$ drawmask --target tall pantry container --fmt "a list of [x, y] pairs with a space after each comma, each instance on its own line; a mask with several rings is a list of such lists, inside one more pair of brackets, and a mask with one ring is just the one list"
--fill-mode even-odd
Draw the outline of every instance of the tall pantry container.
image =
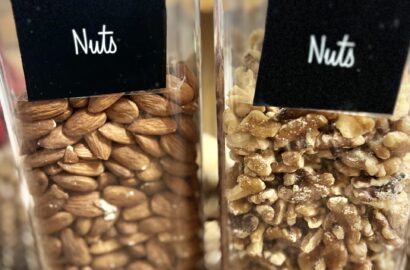
[[19, 163], [26, 208], [30, 212], [43, 269], [125, 269], [129, 270], [168, 269], [200, 269], [202, 264], [201, 220], [199, 198], [200, 135], [199, 131], [200, 97], [200, 59], [199, 2], [194, 0], [154, 1], [142, 0], [64, 1], [36, 0], [32, 1], [12, 0], [13, 9], [24, 70], [26, 89], [25, 94], [16, 96], [6, 80], [5, 69], [1, 70], [1, 98], [15, 156]]
[[410, 166], [410, 123], [409, 110], [410, 72], [408, 53], [410, 37], [409, 1], [364, 1], [220, 0], [216, 2], [216, 45], [219, 143], [220, 147], [221, 219], [224, 269], [403, 269], [410, 208], [409, 194]]

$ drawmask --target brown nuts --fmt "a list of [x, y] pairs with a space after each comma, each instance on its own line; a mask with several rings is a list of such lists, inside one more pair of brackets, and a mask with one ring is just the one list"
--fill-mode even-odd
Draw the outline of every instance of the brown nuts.
[[[171, 269], [175, 263], [182, 264], [190, 261], [195, 266], [201, 251], [198, 231], [200, 227], [187, 225], [199, 220], [198, 210], [195, 206], [198, 194], [196, 154], [198, 138], [198, 131], [194, 116], [197, 110], [196, 101], [196, 87], [174, 76], [169, 76], [169, 87], [157, 93], [144, 92], [131, 95], [119, 94], [86, 98], [76, 98], [35, 102], [18, 102], [18, 113], [23, 143], [26, 176], [35, 204], [35, 220], [39, 234], [39, 244], [44, 250], [45, 264], [53, 269]], [[183, 242], [178, 246], [175, 241]]]

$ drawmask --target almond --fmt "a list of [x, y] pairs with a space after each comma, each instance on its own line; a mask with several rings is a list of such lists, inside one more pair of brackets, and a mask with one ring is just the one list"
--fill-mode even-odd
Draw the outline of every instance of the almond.
[[184, 80], [194, 89], [198, 89], [198, 81], [196, 76], [189, 67], [185, 63], [181, 61], [176, 64], [171, 66], [171, 70], [169, 73], [174, 75], [167, 75], [170, 76], [174, 76], [180, 79], [180, 80]]
[[39, 141], [38, 143], [41, 147], [49, 149], [54, 149], [65, 148], [70, 145], [72, 145], [79, 141], [82, 138], [79, 136], [70, 136], [66, 135], [63, 131], [63, 127], [62, 126], [58, 126], [50, 132], [47, 136], [40, 140]]
[[22, 123], [21, 125], [23, 129], [22, 133], [23, 137], [27, 140], [33, 140], [38, 139], [48, 134], [57, 126], [56, 122], [52, 119], [47, 119], [49, 120], [35, 121], [37, 122]]
[[167, 75], [167, 88], [161, 90], [161, 93], [168, 98], [179, 104], [183, 105], [188, 104], [194, 100], [195, 96], [195, 92], [194, 90], [189, 84], [182, 80], [176, 77], [171, 75]]
[[46, 193], [36, 200], [35, 212], [37, 216], [44, 218], [50, 217], [51, 216], [55, 214], [62, 209], [66, 202], [69, 197], [70, 196], [66, 193], [56, 185], [52, 185], [48, 191]]
[[193, 195], [194, 193], [194, 189], [190, 186], [189, 181], [179, 177], [166, 174], [164, 177], [164, 182], [169, 189], [175, 194], [188, 197]]
[[68, 101], [65, 99], [59, 99], [57, 100], [37, 101], [33, 102], [23, 101], [19, 101], [17, 105], [18, 107], [18, 111], [19, 115], [23, 120], [28, 121], [33, 121], [44, 120], [52, 118], [57, 116], [65, 112], [68, 107]]
[[82, 195], [75, 195], [70, 197], [64, 207], [66, 211], [71, 213], [76, 216], [83, 217], [96, 217], [100, 216], [104, 214], [103, 210], [99, 207], [100, 201], [100, 196], [98, 192], [93, 192], [88, 194]]
[[72, 191], [85, 192], [90, 192], [96, 190], [98, 186], [97, 182], [92, 178], [84, 176], [73, 175], [69, 174], [60, 174], [52, 177], [52, 179], [55, 183], [64, 188]]
[[28, 173], [29, 176], [27, 177], [28, 185], [31, 194], [34, 195], [38, 196], [44, 194], [44, 193], [47, 189], [49, 181], [49, 180], [46, 174], [41, 170], [39, 168]]
[[90, 246], [90, 253], [94, 255], [99, 255], [109, 253], [117, 250], [121, 248], [122, 246], [122, 244], [116, 239], [109, 239], [107, 240], [103, 240], [96, 243]]
[[151, 162], [149, 166], [143, 171], [139, 172], [137, 172], [136, 176], [137, 176], [139, 180], [147, 182], [156, 181], [160, 180], [160, 179], [162, 176], [163, 172], [162, 167], [159, 163], [160, 162]]
[[73, 164], [79, 162], [79, 158], [75, 152], [74, 153], [74, 148], [70, 145], [69, 147], [68, 145], [65, 151], [64, 159], [64, 163]]
[[186, 161], [195, 162], [196, 154], [195, 149], [195, 145], [192, 144], [178, 135], [174, 134], [170, 134], [168, 135], [162, 136], [160, 142], [163, 150], [168, 154], [178, 160], [182, 161]]
[[115, 214], [115, 218], [111, 219], [106, 219], [106, 217], [105, 216], [97, 217], [92, 225], [91, 231], [90, 231], [89, 235], [93, 237], [95, 236], [99, 236], [105, 233], [111, 229], [116, 221], [118, 216], [118, 210], [117, 208], [117, 213]]
[[133, 207], [123, 209], [122, 216], [125, 221], [136, 221], [141, 220], [150, 216], [151, 214], [150, 208], [148, 202], [144, 201], [146, 202], [144, 202]]
[[54, 121], [58, 123], [62, 123], [68, 119], [68, 118], [72, 116], [73, 112], [72, 108], [69, 108], [67, 109], [61, 114], [53, 118]]
[[191, 103], [181, 106], [182, 110], [183, 115], [184, 114], [191, 115], [195, 114], [198, 110], [198, 104], [195, 102], [191, 102]]
[[[105, 188], [107, 186], [111, 185], [115, 185], [117, 184], [116, 177], [112, 174], [108, 172], [104, 172], [99, 176], [97, 181], [99, 186], [100, 191], [101, 190]], [[104, 165], [108, 168], [107, 164]]]
[[141, 149], [134, 145], [121, 145], [119, 146], [115, 146], [113, 149], [112, 154], [112, 158], [120, 164], [127, 168], [131, 170], [145, 170], [148, 166], [150, 164], [150, 160], [148, 156], [144, 154], [141, 150]]
[[98, 176], [104, 172], [104, 167], [102, 163], [103, 162], [93, 161], [83, 161], [73, 164], [65, 164], [61, 162], [58, 162], [58, 165], [65, 171], [72, 174], [84, 176]]
[[92, 258], [89, 251], [87, 244], [84, 239], [80, 238], [81, 237], [76, 237], [71, 229], [67, 229], [62, 232], [61, 237], [63, 247], [63, 251], [66, 258], [68, 262], [74, 265], [79, 266], [87, 266], [92, 262]]
[[103, 194], [103, 198], [108, 202], [114, 205], [121, 207], [129, 207], [137, 205], [143, 202], [147, 199], [146, 195], [140, 191], [136, 189], [127, 187], [119, 186], [109, 186], [104, 189]]
[[150, 118], [146, 119], [139, 119], [133, 122], [128, 128], [129, 131], [139, 134], [146, 135], [164, 135], [175, 132], [177, 128], [177, 123], [171, 118]]
[[127, 270], [154, 270], [157, 268], [155, 268], [149, 263], [145, 261], [141, 260], [139, 261], [135, 261], [128, 265]]
[[121, 165], [111, 160], [107, 161], [104, 164], [109, 171], [116, 176], [122, 178], [129, 178], [133, 176], [133, 172]]
[[141, 182], [136, 178], [134, 177], [131, 178], [123, 179], [120, 180], [120, 183], [122, 186], [131, 187], [135, 188], [139, 186]]
[[74, 151], [77, 155], [80, 158], [86, 160], [97, 160], [97, 158], [88, 147], [83, 143], [79, 143], [74, 145]]
[[100, 127], [105, 124], [106, 120], [106, 113], [91, 113], [86, 110], [80, 110], [73, 114], [66, 122], [63, 129], [64, 133], [70, 136], [81, 136], [96, 130]]
[[97, 158], [104, 160], [108, 160], [111, 154], [112, 146], [112, 142], [104, 136], [98, 131], [94, 131], [84, 136], [84, 138], [89, 148]]
[[150, 234], [157, 234], [159, 233], [168, 231], [172, 229], [172, 224], [171, 220], [163, 217], [149, 217], [149, 218], [142, 220], [139, 224], [139, 228], [140, 232]]
[[124, 266], [129, 262], [130, 258], [127, 252], [123, 251], [115, 251], [117, 252], [109, 253], [107, 254], [94, 257], [92, 264], [93, 269], [99, 270], [112, 269], [123, 269]]
[[195, 163], [186, 163], [174, 160], [174, 159], [167, 157], [160, 159], [160, 162], [164, 170], [170, 174], [173, 175], [181, 177], [187, 177], [196, 174], [198, 167]]
[[176, 242], [172, 243], [172, 247], [175, 252], [175, 253], [178, 258], [185, 259], [191, 258], [201, 253], [202, 251], [200, 247], [201, 246], [198, 239], [191, 239], [191, 240]]
[[99, 132], [108, 139], [115, 142], [122, 144], [132, 144], [136, 143], [131, 133], [125, 129], [125, 128], [118, 124], [106, 123], [105, 125], [100, 128], [99, 127]]
[[116, 224], [116, 228], [120, 233], [121, 234], [125, 235], [134, 234], [138, 232], [138, 223], [132, 222], [127, 222], [122, 220], [118, 220]]
[[184, 217], [187, 218], [191, 217], [195, 215], [195, 208], [191, 202], [184, 197], [179, 196], [174, 194], [170, 192], [161, 192], [160, 194], [155, 194], [151, 200], [151, 208], [154, 213], [158, 215], [170, 218], [180, 218]]
[[120, 243], [127, 246], [133, 246], [144, 242], [148, 240], [151, 237], [148, 235], [143, 233], [137, 232], [137, 233], [129, 235], [124, 236], [120, 238]]
[[141, 191], [142, 191], [149, 196], [151, 196], [165, 189], [166, 188], [162, 181], [156, 181], [152, 182], [145, 182], [139, 187]]
[[91, 218], [87, 218], [79, 217], [78, 219], [77, 217], [75, 224], [74, 223], [74, 228], [76, 233], [81, 236], [85, 236], [90, 231], [92, 224], [92, 220]]
[[43, 221], [42, 220], [41, 229], [45, 234], [52, 234], [60, 231], [72, 224], [74, 220], [74, 218], [72, 214], [65, 212], [59, 212], [50, 218]]
[[139, 115], [139, 110], [136, 104], [132, 101], [126, 98], [121, 98], [115, 103], [110, 107], [108, 109], [106, 112], [108, 118], [113, 121], [118, 123], [125, 124], [129, 124], [133, 122]]
[[179, 133], [185, 138], [190, 141], [196, 144], [199, 140], [199, 136], [197, 126], [194, 122], [192, 118], [193, 117], [186, 116], [182, 116], [178, 118], [177, 117], [178, 129]]
[[136, 104], [137, 104], [140, 109], [151, 115], [164, 117], [173, 115], [178, 114], [182, 111], [180, 106], [156, 94], [138, 94], [131, 97]]
[[62, 172], [63, 171], [61, 167], [57, 164], [50, 164], [52, 165], [48, 165], [44, 167], [43, 168], [44, 172], [48, 175], [51, 176], [56, 175]]
[[173, 262], [173, 260], [168, 250], [166, 250], [165, 246], [161, 244], [156, 240], [155, 239], [151, 239], [147, 244], [146, 249], [147, 247], [147, 256], [149, 261], [159, 268], [163, 268], [167, 269], [172, 268]]
[[45, 236], [41, 238], [41, 241], [43, 245], [43, 247], [48, 256], [52, 258], [58, 258], [62, 253], [62, 244], [60, 240], [58, 238], [49, 236]]
[[42, 150], [35, 152], [32, 154], [27, 156], [25, 160], [26, 164], [30, 167], [33, 168], [42, 167], [47, 165], [52, 164], [60, 160], [64, 157], [65, 152], [64, 148], [60, 150]]
[[105, 110], [118, 101], [123, 95], [122, 92], [121, 94], [109, 95], [97, 97], [92, 97], [89, 99], [88, 110], [89, 112], [93, 113], [97, 113], [101, 112]]
[[70, 98], [69, 101], [70, 105], [74, 108], [79, 109], [79, 108], [83, 108], [87, 107], [89, 100], [90, 99], [86, 97], [83, 97], [79, 98]]
[[142, 150], [143, 150], [150, 155], [158, 158], [164, 156], [165, 154], [160, 145], [160, 144], [156, 138], [151, 136], [137, 135], [135, 135], [135, 139]]

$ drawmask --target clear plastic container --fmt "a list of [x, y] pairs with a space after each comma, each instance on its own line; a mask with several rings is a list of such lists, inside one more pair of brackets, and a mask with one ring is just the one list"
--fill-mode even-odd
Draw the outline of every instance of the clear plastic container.
[[407, 64], [394, 116], [388, 116], [295, 109], [252, 105], [262, 48], [268, 1], [218, 0], [215, 8], [218, 111], [218, 117], [221, 194], [221, 219], [223, 251], [223, 269], [331, 269], [403, 269], [405, 265], [406, 238], [410, 211], [409, 195], [410, 165], [410, 119], [409, 114], [410, 68]]
[[21, 173], [24, 203], [30, 213], [42, 265], [41, 269], [125, 269], [129, 270], [172, 269], [200, 269], [202, 265], [202, 248], [199, 174], [200, 162], [200, 54], [199, 1], [167, 1], [167, 88], [149, 91], [33, 102], [28, 102], [24, 95], [15, 95], [11, 86], [5, 79], [7, 70], [1, 69], [1, 100], [4, 110], [10, 138]]

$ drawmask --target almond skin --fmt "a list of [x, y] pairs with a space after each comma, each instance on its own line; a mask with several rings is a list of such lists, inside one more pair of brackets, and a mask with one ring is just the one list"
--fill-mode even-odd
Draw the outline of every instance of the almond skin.
[[150, 165], [150, 160], [148, 156], [143, 153], [143, 151], [134, 145], [129, 146], [127, 145], [120, 145], [113, 148], [112, 154], [112, 158], [116, 161], [121, 165], [131, 170], [144, 170]]
[[88, 110], [89, 112], [94, 113], [98, 113], [103, 111], [110, 107], [113, 104], [119, 100], [123, 95], [124, 94], [116, 94], [114, 95], [103, 96], [97, 97], [92, 97], [89, 99]]
[[104, 189], [103, 194], [103, 198], [108, 202], [114, 205], [121, 207], [131, 207], [139, 204], [147, 199], [146, 195], [140, 191], [136, 189], [127, 187], [119, 186], [109, 186]]
[[72, 191], [85, 192], [90, 192], [96, 190], [98, 186], [97, 182], [92, 178], [84, 176], [73, 175], [69, 174], [60, 174], [52, 177], [51, 177], [54, 182], [58, 185], [64, 188]]
[[105, 125], [100, 128], [99, 127], [99, 132], [105, 137], [110, 140], [121, 144], [134, 144], [135, 142], [134, 138], [133, 138], [132, 134], [123, 127], [121, 125], [109, 123], [106, 123]]
[[52, 118], [57, 116], [65, 112], [68, 107], [68, 101], [65, 99], [60, 99], [56, 100], [38, 101], [33, 102], [21, 101], [18, 102], [18, 111], [20, 118], [26, 121], [33, 121], [44, 120]]
[[158, 163], [160, 162], [151, 162], [149, 166], [144, 170], [140, 172], [139, 171], [136, 175], [139, 180], [147, 182], [158, 181], [162, 177], [163, 171], [162, 166]]
[[86, 110], [80, 110], [72, 115], [67, 121], [64, 126], [63, 132], [69, 136], [81, 136], [94, 131], [106, 123], [106, 113], [91, 113]]
[[129, 262], [130, 258], [127, 252], [123, 251], [115, 251], [117, 252], [109, 253], [107, 254], [94, 257], [92, 264], [93, 269], [123, 269], [124, 266]]
[[126, 98], [121, 98], [109, 108], [107, 109], [106, 113], [108, 118], [113, 121], [118, 123], [125, 124], [129, 124], [133, 122], [139, 115], [139, 110], [137, 105], [132, 101]]
[[111, 154], [112, 146], [112, 142], [104, 136], [98, 131], [94, 131], [84, 136], [84, 138], [86, 142], [90, 149], [97, 158], [104, 160], [108, 160]]
[[139, 119], [133, 122], [128, 128], [128, 130], [137, 134], [148, 135], [164, 135], [172, 133], [176, 131], [177, 127], [177, 123], [171, 118], [149, 118], [147, 119]]
[[193, 117], [184, 116], [180, 116], [182, 117], [177, 118], [178, 128], [178, 132], [185, 138], [190, 141], [196, 144], [199, 140], [199, 136], [197, 127], [192, 118]]
[[180, 106], [164, 98], [159, 95], [153, 94], [139, 94], [132, 97], [133, 101], [137, 104], [140, 109], [151, 115], [164, 117], [173, 115], [177, 114], [181, 112]]

